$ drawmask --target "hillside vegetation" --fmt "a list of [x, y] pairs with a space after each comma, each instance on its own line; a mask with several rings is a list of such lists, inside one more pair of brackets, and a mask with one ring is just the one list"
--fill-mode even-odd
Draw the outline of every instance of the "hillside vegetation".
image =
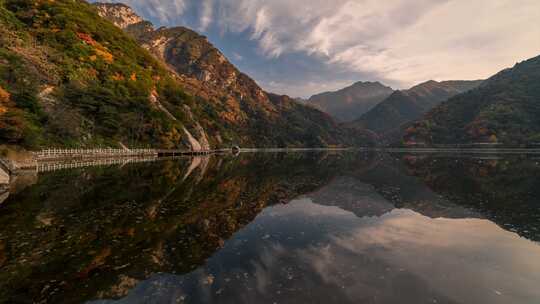
[[172, 112], [181, 111], [183, 103], [191, 106], [195, 112], [203, 113], [203, 109], [194, 102], [169, 75], [162, 65], [115, 26], [99, 17], [91, 6], [81, 1], [7, 1], [0, 2], [2, 31], [0, 53], [0, 84], [4, 96], [2, 101], [3, 113], [0, 119], [0, 141], [32, 148], [49, 145], [77, 146], [114, 145], [120, 140], [132, 145], [157, 145], [167, 147], [182, 146], [183, 121], [171, 120], [150, 101], [151, 92], [159, 92], [159, 100], [169, 106]]
[[415, 123], [406, 130], [404, 142], [410, 144], [418, 143], [435, 144], [480, 143], [487, 143], [513, 145], [531, 144], [540, 142], [540, 56], [517, 64], [512, 68], [504, 70], [487, 80], [478, 88], [456, 96], [443, 103], [431, 111], [421, 120]]
[[114, 23], [138, 41], [140, 45], [167, 65], [170, 70], [176, 73], [187, 92], [205, 99], [217, 110], [217, 117], [228, 130], [233, 130], [245, 145], [264, 147], [306, 146], [313, 147], [341, 145], [349, 145], [364, 143], [363, 137], [349, 131], [336, 124], [330, 116], [305, 106], [286, 96], [278, 98], [273, 94], [266, 92], [251, 78], [237, 69], [207, 38], [186, 27], [156, 28], [149, 22], [140, 17], [128, 6], [121, 4], [96, 3], [99, 14]]
[[365, 128], [380, 134], [393, 130], [408, 122], [421, 118], [422, 115], [449, 98], [458, 94], [464, 92], [480, 85], [481, 81], [447, 81], [439, 82], [431, 80], [406, 90], [395, 91], [395, 92], [351, 124], [353, 126], [359, 128]]

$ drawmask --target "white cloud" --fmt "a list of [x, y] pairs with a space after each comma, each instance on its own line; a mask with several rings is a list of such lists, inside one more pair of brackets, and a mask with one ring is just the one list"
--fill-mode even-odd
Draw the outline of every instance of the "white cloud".
[[235, 52], [233, 52], [233, 59], [236, 61], [242, 61], [244, 59], [243, 56]]
[[[260, 55], [275, 59], [287, 54], [304, 54], [312, 57], [336, 70], [370, 75], [373, 79], [357, 79], [362, 80], [379, 80], [405, 87], [431, 79], [470, 79], [485, 78], [517, 62], [540, 54], [540, 0], [332, 0], [215, 0], [127, 0], [127, 4], [131, 5], [144, 15], [159, 20], [163, 24], [174, 25], [184, 18], [198, 18], [198, 30], [205, 31], [212, 27], [224, 33], [242, 34], [257, 43]], [[197, 14], [192, 14], [190, 8], [196, 8]]]
[[202, 4], [201, 10], [200, 23], [199, 30], [204, 32], [205, 31], [206, 31], [208, 27], [211, 23], [213, 18], [213, 13], [214, 5], [213, 0], [203, 0], [201, 6]]
[[451, 0], [337, 0], [333, 1], [303, 0], [292, 1], [278, 0], [271, 1], [253, 0], [224, 0], [219, 3], [221, 14], [220, 23], [226, 30], [236, 32], [251, 31], [251, 38], [258, 41], [261, 52], [269, 57], [278, 57], [287, 52], [304, 52], [318, 57], [328, 63], [356, 71], [372, 73], [378, 77], [400, 82], [406, 86], [429, 79], [467, 79], [484, 78], [516, 62], [540, 54], [540, 26], [534, 26], [540, 19], [540, 3], [536, 0], [477, 0], [473, 1]]

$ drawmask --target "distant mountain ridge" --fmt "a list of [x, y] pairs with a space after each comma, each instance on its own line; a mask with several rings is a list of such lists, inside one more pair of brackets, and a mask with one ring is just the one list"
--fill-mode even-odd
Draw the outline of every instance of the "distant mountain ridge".
[[420, 118], [427, 112], [442, 102], [453, 96], [474, 88], [481, 84], [482, 80], [466, 81], [445, 81], [439, 82], [431, 80], [415, 86], [407, 90], [402, 90], [396, 91], [391, 95], [352, 123], [350, 125], [355, 127], [368, 129], [380, 134], [384, 133], [397, 128], [403, 124]]
[[339, 121], [344, 122], [348, 122], [356, 119], [382, 101], [393, 93], [393, 89], [378, 82], [357, 82], [350, 86], [334, 92], [325, 92], [311, 96], [306, 102], [306, 104], [313, 106], [331, 115]]
[[477, 88], [453, 97], [435, 108], [428, 113], [424, 117], [407, 128], [403, 141], [407, 144], [449, 144], [472, 143], [484, 143], [516, 145], [540, 142], [540, 56], [537, 56], [502, 71], [485, 81]]

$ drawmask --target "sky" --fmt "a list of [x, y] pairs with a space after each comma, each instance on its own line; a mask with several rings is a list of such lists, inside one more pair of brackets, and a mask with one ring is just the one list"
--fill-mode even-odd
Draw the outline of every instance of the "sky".
[[339, 89], [358, 81], [378, 81], [397, 89], [403, 89], [428, 80], [484, 79], [520, 61], [540, 55], [540, 0], [292, 0], [123, 0], [122, 2], [134, 8], [139, 15], [159, 26], [187, 26], [206, 36], [234, 64], [243, 72], [255, 79], [265, 90], [297, 97], [307, 97], [320, 92]]

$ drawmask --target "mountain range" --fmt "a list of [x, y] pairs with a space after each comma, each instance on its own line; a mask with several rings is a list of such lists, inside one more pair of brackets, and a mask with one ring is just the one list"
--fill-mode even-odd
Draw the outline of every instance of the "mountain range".
[[357, 82], [350, 86], [334, 92], [326, 92], [311, 96], [305, 103], [332, 115], [337, 120], [343, 122], [349, 122], [356, 119], [371, 109], [393, 93], [393, 89], [378, 82]]
[[427, 112], [445, 100], [456, 95], [467, 91], [480, 85], [481, 80], [471, 81], [447, 81], [439, 82], [431, 80], [415, 86], [407, 90], [399, 90], [394, 92], [387, 98], [378, 104], [372, 109], [350, 124], [357, 128], [368, 129], [380, 134], [399, 127], [403, 124], [420, 118]]

